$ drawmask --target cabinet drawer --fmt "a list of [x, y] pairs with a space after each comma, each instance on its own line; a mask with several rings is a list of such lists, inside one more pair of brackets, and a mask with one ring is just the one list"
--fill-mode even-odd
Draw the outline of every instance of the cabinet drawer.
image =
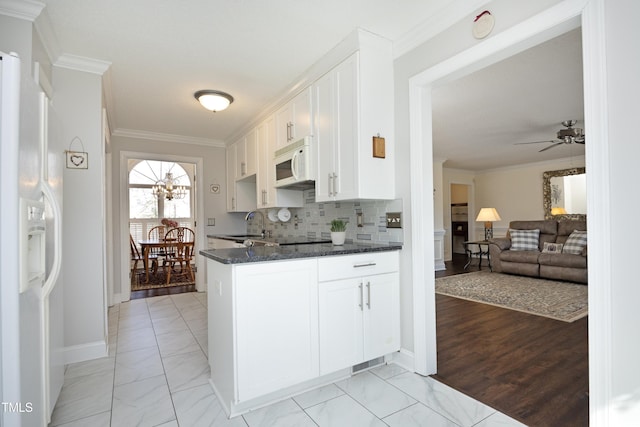
[[399, 270], [399, 255], [398, 251], [371, 253], [351, 255], [322, 257], [318, 259], [318, 276], [320, 282], [327, 281], [372, 275], [394, 272]]

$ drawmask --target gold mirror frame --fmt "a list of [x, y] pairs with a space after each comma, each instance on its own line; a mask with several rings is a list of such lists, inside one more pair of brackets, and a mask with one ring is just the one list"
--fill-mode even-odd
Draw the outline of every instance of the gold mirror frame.
[[586, 173], [586, 169], [583, 167], [579, 168], [575, 168], [552, 171], [547, 171], [543, 173], [543, 203], [545, 219], [570, 220], [579, 220], [586, 221], [586, 214], [569, 214], [551, 215], [551, 178], [556, 177], [561, 177], [573, 175], [578, 175]]

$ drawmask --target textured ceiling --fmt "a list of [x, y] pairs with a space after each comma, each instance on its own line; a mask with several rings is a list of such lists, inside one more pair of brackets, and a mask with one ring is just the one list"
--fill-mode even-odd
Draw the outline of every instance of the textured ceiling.
[[[108, 97], [111, 130], [115, 132], [174, 136], [214, 143], [227, 140], [278, 99], [293, 81], [358, 26], [396, 41], [450, 4], [454, 0], [270, 0], [191, 0], [187, 2], [148, 0], [44, 0], [47, 14], [62, 54], [91, 58], [110, 62], [110, 93]], [[476, 170], [584, 155], [584, 146], [564, 146], [538, 153], [545, 145], [513, 145], [517, 142], [553, 139], [563, 119], [579, 119], [578, 127], [584, 127], [580, 31], [577, 29], [433, 91], [434, 158], [446, 159], [445, 167]], [[232, 94], [236, 100], [226, 111], [213, 114], [201, 107], [192, 96], [199, 89], [218, 89]]]

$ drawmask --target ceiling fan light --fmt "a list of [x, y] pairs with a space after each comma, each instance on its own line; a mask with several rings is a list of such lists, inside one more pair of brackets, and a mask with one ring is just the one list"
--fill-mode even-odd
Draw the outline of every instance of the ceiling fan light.
[[221, 111], [227, 108], [234, 100], [232, 96], [224, 92], [213, 90], [200, 90], [195, 93], [194, 96], [201, 104], [205, 109], [215, 112]]

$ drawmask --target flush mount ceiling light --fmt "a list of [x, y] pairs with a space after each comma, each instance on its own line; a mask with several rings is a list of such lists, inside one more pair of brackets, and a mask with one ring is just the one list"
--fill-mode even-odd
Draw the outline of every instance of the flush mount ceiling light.
[[200, 90], [195, 93], [194, 96], [202, 105], [202, 106], [208, 110], [215, 112], [221, 111], [227, 108], [234, 100], [232, 96], [224, 92], [213, 90]]

